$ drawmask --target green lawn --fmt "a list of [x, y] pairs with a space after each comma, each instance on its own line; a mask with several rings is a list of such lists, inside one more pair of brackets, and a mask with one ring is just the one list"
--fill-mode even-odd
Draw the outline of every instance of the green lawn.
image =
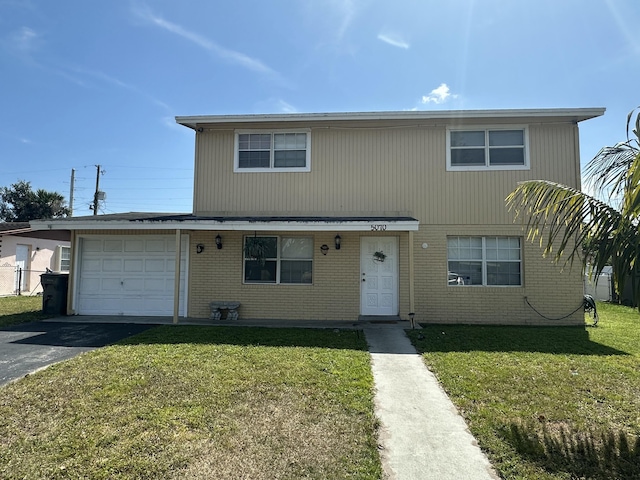
[[430, 325], [410, 333], [413, 342], [423, 354], [424, 359], [466, 419], [473, 433], [499, 473], [507, 479], [640, 479], [640, 315], [637, 310], [615, 305], [599, 304], [600, 323], [598, 327], [499, 327]]
[[11, 296], [9, 297], [0, 297], [0, 328], [21, 323], [40, 320], [46, 318], [51, 318], [53, 315], [46, 314], [42, 313], [42, 296]]
[[244, 479], [342, 479], [379, 479], [382, 474], [376, 439], [377, 424], [373, 409], [373, 381], [365, 342], [361, 333], [350, 331], [224, 327], [167, 326], [154, 328], [119, 344], [85, 354], [0, 388], [0, 479], [131, 479], [187, 479], [191, 478]]
[[[99, 478], [292, 478], [381, 478], [381, 467], [376, 445], [376, 421], [373, 411], [373, 384], [365, 342], [356, 332], [294, 329], [266, 329], [166, 326], [152, 329], [129, 340], [56, 365], [0, 389], [0, 479]], [[507, 479], [584, 479], [640, 478], [640, 315], [635, 309], [599, 303], [600, 322], [598, 328], [431, 325], [408, 333], [464, 417], [498, 472]], [[43, 318], [38, 297], [0, 298], [0, 326]]]

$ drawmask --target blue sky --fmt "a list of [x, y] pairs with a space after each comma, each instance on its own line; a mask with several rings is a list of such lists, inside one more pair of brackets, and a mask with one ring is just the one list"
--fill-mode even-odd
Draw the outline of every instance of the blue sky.
[[174, 122], [175, 115], [404, 110], [607, 107], [606, 116], [581, 123], [581, 154], [583, 165], [602, 147], [625, 139], [626, 114], [640, 103], [640, 2], [636, 0], [279, 0], [228, 1], [158, 0], [0, 0], [0, 187], [22, 180], [30, 181], [33, 187], [57, 191], [69, 198], [71, 168], [76, 168], [74, 215], [90, 215], [97, 165], [101, 165], [100, 189], [107, 193], [99, 213], [134, 211], [190, 212], [192, 204], [194, 133]]

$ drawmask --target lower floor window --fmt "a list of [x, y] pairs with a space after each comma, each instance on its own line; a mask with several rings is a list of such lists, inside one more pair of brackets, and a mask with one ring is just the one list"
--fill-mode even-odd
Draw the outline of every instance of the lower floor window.
[[244, 241], [244, 283], [307, 284], [312, 284], [313, 242], [312, 238], [303, 237], [247, 236]]
[[464, 285], [507, 286], [522, 286], [521, 275], [521, 239], [517, 237], [466, 237], [456, 236], [447, 238], [448, 254], [448, 284], [453, 286]]

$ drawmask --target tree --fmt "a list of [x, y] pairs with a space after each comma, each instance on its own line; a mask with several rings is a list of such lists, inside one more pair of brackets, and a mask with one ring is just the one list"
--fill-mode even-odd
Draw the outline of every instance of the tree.
[[31, 220], [45, 218], [58, 218], [67, 216], [71, 212], [65, 205], [65, 199], [61, 194], [40, 189], [34, 192], [31, 187], [30, 182], [20, 181], [8, 187], [4, 187], [0, 188], [0, 221], [15, 222], [25, 222]]
[[[545, 255], [554, 253], [554, 259], [559, 262], [565, 253], [565, 265], [580, 259], [584, 272], [591, 261], [590, 274], [596, 277], [601, 274], [606, 265], [613, 266], [613, 281], [616, 294], [621, 295], [627, 281], [631, 281], [632, 302], [640, 307], [640, 112], [639, 107], [628, 114], [626, 127], [627, 141], [601, 149], [585, 168], [586, 184], [589, 190], [595, 192], [593, 196], [567, 186], [543, 180], [521, 182], [506, 199], [507, 205], [519, 216], [526, 218], [527, 237], [532, 241], [539, 240]], [[634, 126], [630, 123], [637, 109]], [[636, 137], [630, 139], [630, 132]]]

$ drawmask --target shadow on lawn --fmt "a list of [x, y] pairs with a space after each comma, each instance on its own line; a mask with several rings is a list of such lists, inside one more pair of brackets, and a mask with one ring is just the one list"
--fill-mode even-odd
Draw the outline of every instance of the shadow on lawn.
[[625, 355], [629, 353], [591, 341], [587, 329], [583, 327], [549, 327], [505, 326], [449, 325], [422, 325], [422, 330], [413, 330], [409, 332], [409, 336], [420, 353], [431, 352], [467, 352], [474, 351], [497, 352], [536, 352], [540, 353], [590, 355]]
[[39, 311], [28, 311], [30, 312], [14, 313], [15, 314], [0, 315], [0, 328], [7, 327], [20, 324], [29, 322], [38, 321], [49, 318], [53, 317], [55, 315], [46, 314]]
[[304, 347], [359, 350], [368, 351], [367, 345], [362, 330], [322, 329], [250, 327], [190, 326], [160, 326], [123, 340], [119, 344], [131, 345], [140, 344], [220, 344], [244, 346]]
[[527, 426], [514, 424], [504, 428], [502, 435], [519, 453], [548, 471], [555, 473], [568, 473], [573, 478], [603, 479], [620, 478], [635, 479], [640, 478], [640, 437], [627, 435], [623, 432], [607, 431], [586, 434], [572, 430], [566, 427], [543, 423], [542, 428], [531, 425]]

